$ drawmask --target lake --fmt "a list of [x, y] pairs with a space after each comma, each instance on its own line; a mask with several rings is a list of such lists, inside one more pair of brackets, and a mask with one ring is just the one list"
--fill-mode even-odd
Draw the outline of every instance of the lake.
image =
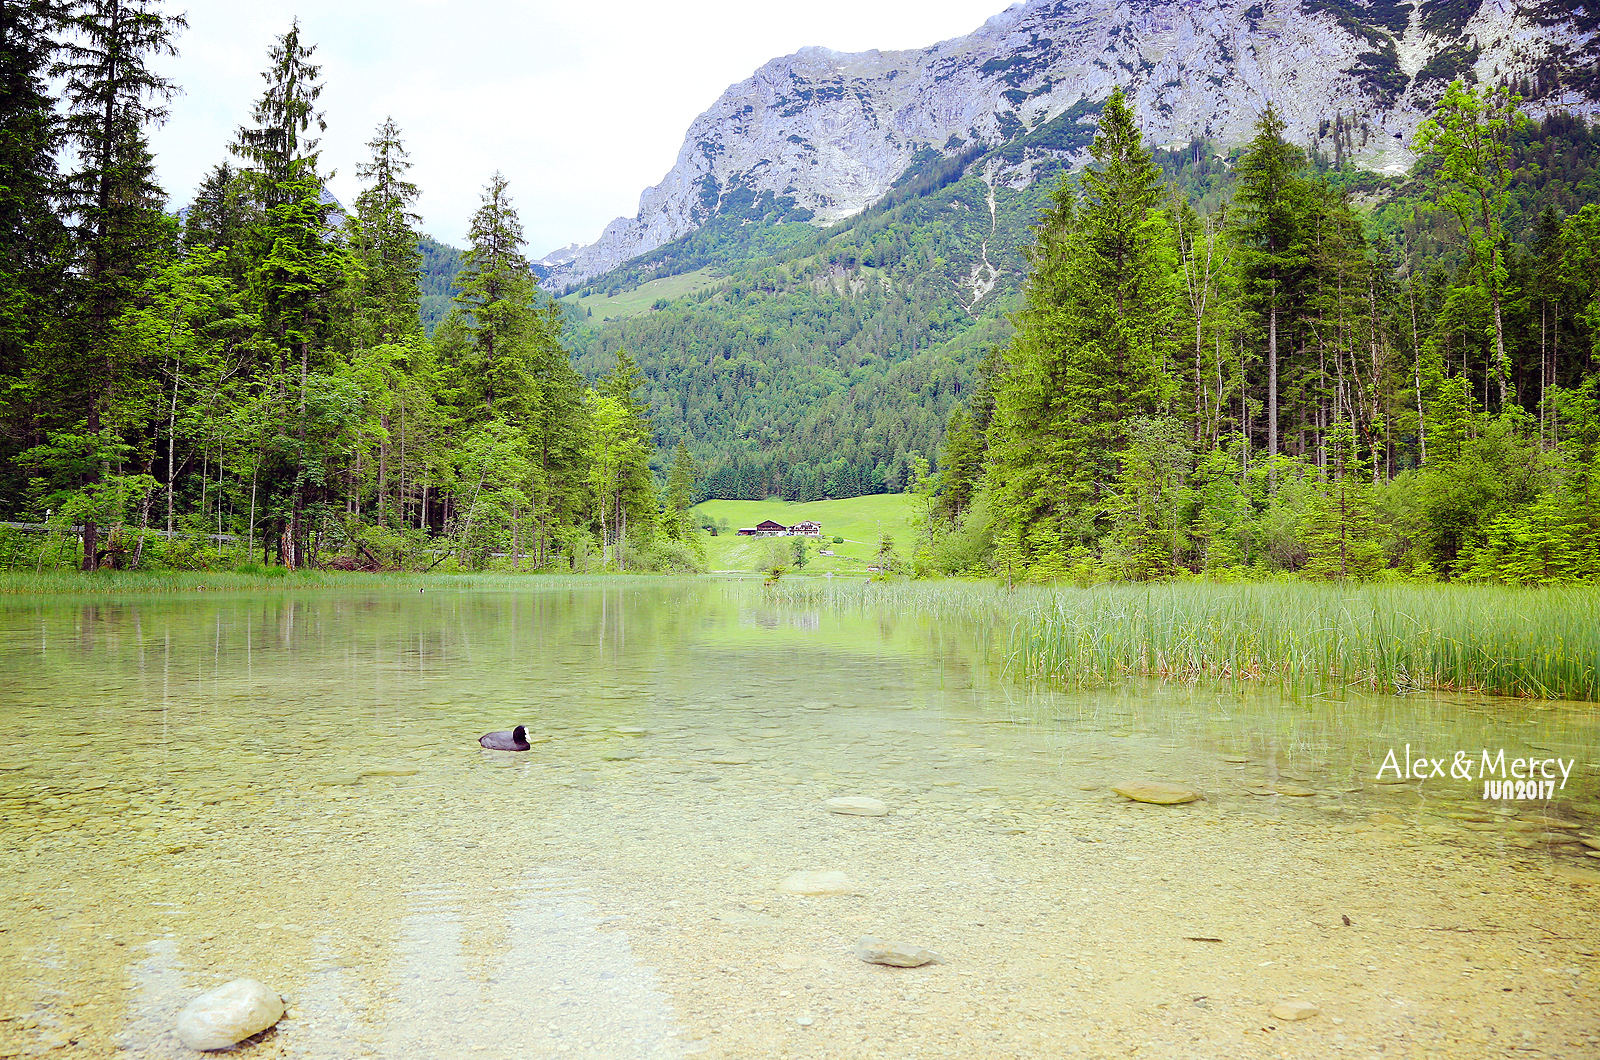
[[[1600, 1055], [1600, 720], [1594, 705], [1453, 695], [1291, 696], [1272, 689], [1124, 683], [1085, 692], [1026, 687], [997, 672], [991, 656], [1004, 631], [882, 607], [782, 604], [752, 582], [599, 579], [579, 584], [527, 580], [528, 589], [319, 590], [105, 599], [59, 596], [0, 599], [0, 1056], [192, 1057], [171, 1032], [175, 1014], [192, 996], [236, 977], [258, 978], [288, 998], [288, 1016], [238, 1054], [299, 1057], [855, 1057]], [[1569, 764], [1531, 798], [1484, 798], [1483, 778], [1452, 775], [1504, 751], [1504, 761]], [[935, 950], [942, 961], [915, 969], [865, 964], [853, 952], [865, 935]], [[1109, 789], [1129, 779], [1169, 781], [1204, 793], [1184, 806], [1136, 804]], [[535, 745], [524, 754], [482, 750], [477, 736], [522, 722]], [[831, 893], [791, 894], [779, 887], [805, 869], [844, 874]], [[824, 801], [846, 795], [883, 800], [885, 816], [831, 814]], [[1311, 1001], [1320, 1014], [1292, 1022], [1270, 1012], [1287, 1000]], [[1438, 760], [1420, 779], [1384, 769]]]

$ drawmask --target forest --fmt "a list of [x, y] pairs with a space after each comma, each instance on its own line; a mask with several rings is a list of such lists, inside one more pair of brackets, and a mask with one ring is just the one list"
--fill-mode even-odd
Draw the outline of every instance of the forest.
[[1600, 569], [1600, 206], [1591, 200], [1567, 216], [1547, 204], [1523, 246], [1511, 239], [1513, 136], [1527, 125], [1509, 89], [1457, 81], [1418, 132], [1418, 180], [1452, 223], [1459, 251], [1441, 267], [1398, 272], [1393, 245], [1369, 230], [1346, 193], [1313, 173], [1270, 106], [1234, 171], [1234, 192], [1226, 206], [1203, 216], [1161, 176], [1119, 92], [1107, 102], [1091, 151], [1095, 163], [1076, 178], [1062, 177], [1038, 229], [1015, 337], [989, 351], [974, 397], [952, 412], [938, 472], [919, 467], [914, 482], [927, 514], [917, 563], [924, 570], [996, 574], [1007, 580], [1139, 580], [1201, 574], [1222, 579], [1291, 573], [1319, 579], [1476, 580], [1531, 585], [1595, 580]]
[[[943, 160], [923, 151], [880, 205], [826, 230], [807, 225], [789, 202], [747, 195], [694, 234], [552, 300], [525, 254], [517, 209], [504, 177], [491, 175], [461, 252], [419, 234], [404, 137], [391, 119], [374, 130], [356, 201], [339, 208], [323, 190], [321, 72], [296, 23], [269, 50], [260, 96], [185, 211], [171, 213], [146, 142], [176, 86], [151, 71], [150, 60], [173, 53], [182, 21], [141, 0], [100, 0], [70, 10], [43, 1], [9, 6], [3, 46], [3, 219], [12, 253], [0, 262], [0, 517], [0, 565], [43, 567], [40, 527], [74, 544], [75, 566], [453, 569], [698, 569], [702, 554], [689, 509], [702, 497], [807, 500], [905, 490], [919, 498], [922, 531], [906, 570], [1023, 580], [1273, 576], [1562, 582], [1596, 577], [1597, 342], [1600, 338], [1600, 136], [1578, 117], [1524, 118], [1512, 87], [1453, 83], [1417, 139], [1421, 159], [1406, 178], [1383, 177], [1289, 143], [1270, 108], [1246, 148], [1147, 148], [1119, 93], [992, 151], [976, 143]], [[596, 320], [575, 301], [702, 269], [709, 284], [632, 314]], [[1353, 124], [1335, 112], [1317, 142], [1352, 140]], [[1070, 172], [1060, 154], [1092, 140], [1089, 166]], [[1027, 184], [1015, 175], [1038, 158], [1050, 179]]]
[[[576, 372], [563, 342], [564, 314], [536, 288], [515, 206], [501, 174], [490, 177], [461, 255], [418, 235], [407, 149], [392, 119], [374, 131], [356, 202], [339, 212], [323, 189], [317, 138], [326, 129], [320, 69], [296, 22], [269, 50], [261, 95], [179, 221], [155, 183], [147, 135], [178, 86], [152, 72], [152, 60], [172, 54], [184, 21], [143, 0], [104, 0], [86, 5], [7, 4], [3, 46], [3, 218], [8, 238], [0, 296], [0, 513], [19, 524], [4, 530], [0, 560], [43, 566], [36, 529], [80, 535], [82, 568], [298, 567], [336, 563], [368, 568], [480, 569], [498, 552], [516, 569], [615, 567], [694, 569], [698, 562], [686, 528], [692, 467], [681, 451], [663, 491], [651, 477], [652, 427], [632, 359], [620, 352], [590, 386]], [[422, 328], [424, 265], [455, 280], [431, 341]]]

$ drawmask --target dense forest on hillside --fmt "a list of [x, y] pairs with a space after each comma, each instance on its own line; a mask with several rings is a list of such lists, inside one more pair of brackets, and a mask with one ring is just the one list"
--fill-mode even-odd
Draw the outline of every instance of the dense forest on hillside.
[[[1108, 101], [1092, 151], [1096, 166], [1059, 184], [1040, 227], [1015, 337], [989, 359], [980, 392], [952, 414], [940, 472], [916, 476], [927, 514], [916, 563], [926, 570], [997, 572], [1009, 579], [1145, 579], [1203, 572], [1226, 578], [1288, 571], [1319, 578], [1436, 577], [1542, 584], [1600, 579], [1600, 205], [1591, 202], [1565, 218], [1539, 195], [1513, 195], [1516, 132], [1523, 124], [1514, 95], [1455, 82], [1418, 136], [1427, 152], [1416, 185], [1456, 222], [1456, 251], [1428, 269], [1398, 273], [1388, 241], [1368, 234], [1346, 195], [1310, 171], [1270, 107], [1235, 170], [1228, 214], [1201, 217], [1163, 181], [1119, 92]], [[1526, 243], [1510, 231], [1539, 208]]]
[[[1071, 112], [1015, 145], [965, 152], [938, 165], [921, 158], [879, 206], [826, 230], [790, 223], [767, 229], [738, 212], [570, 293], [564, 301], [596, 304], [569, 334], [581, 372], [593, 379], [623, 347], [639, 362], [663, 449], [684, 440], [703, 470], [704, 495], [748, 499], [777, 495], [792, 500], [906, 488], [917, 453], [936, 464], [947, 415], [970, 394], [985, 350], [1007, 341], [1028, 265], [1024, 254], [1062, 168], [1050, 150], [1087, 145], [1099, 106]], [[1430, 161], [1405, 180], [1352, 168], [1329, 154], [1303, 153], [1304, 175], [1346, 200], [1363, 223], [1363, 236], [1392, 260], [1397, 283], [1430, 275], [1439, 284], [1462, 266], [1465, 253], [1456, 216], [1437, 202]], [[1512, 243], [1524, 248], [1535, 239], [1541, 212], [1563, 217], [1600, 198], [1600, 132], [1578, 119], [1559, 114], [1508, 131], [1511, 160], [1503, 227]], [[1224, 221], [1233, 202], [1241, 149], [1223, 155], [1209, 143], [1151, 152], [1167, 184], [1203, 217]], [[652, 291], [651, 281], [707, 267], [719, 282], [607, 319], [603, 296]], [[1335, 114], [1324, 142], [1340, 143]]]
[[[325, 194], [318, 150], [320, 69], [296, 22], [269, 50], [262, 94], [180, 221], [167, 213], [145, 136], [177, 88], [151, 71], [152, 60], [171, 54], [183, 21], [148, 0], [93, 0], [75, 5], [8, 4], [0, 60], [5, 182], [0, 197], [8, 249], [0, 286], [0, 513], [81, 535], [81, 566], [189, 566], [260, 561], [287, 568], [336, 560], [354, 566], [482, 567], [493, 551], [509, 552], [512, 567], [697, 566], [687, 526], [691, 464], [680, 452], [661, 506], [650, 469], [652, 428], [633, 361], [621, 354], [589, 386], [576, 374], [563, 341], [564, 313], [539, 292], [504, 178], [491, 177], [462, 252], [418, 236], [407, 150], [392, 119], [378, 127], [357, 173], [365, 188], [345, 212]], [[44, 564], [37, 542], [11, 530], [0, 534], [0, 562]], [[438, 322], [430, 342], [423, 316]]]

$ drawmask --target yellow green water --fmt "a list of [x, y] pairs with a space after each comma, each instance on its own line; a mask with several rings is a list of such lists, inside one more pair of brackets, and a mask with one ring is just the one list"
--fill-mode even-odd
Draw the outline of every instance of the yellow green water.
[[[1227, 1042], [1230, 1055], [1280, 1055], [1285, 1042], [1248, 1036], [1279, 995], [1317, 993], [1330, 1017], [1306, 1055], [1366, 1055], [1388, 1040], [1438, 1044], [1374, 999], [1406, 995], [1428, 1021], [1449, 1011], [1531, 1025], [1515, 1040], [1574, 1055], [1595, 1048], [1595, 845], [1600, 799], [1600, 727], [1592, 705], [1445, 697], [1288, 699], [1268, 693], [1135, 683], [1093, 692], [1028, 691], [990, 674], [987, 632], [917, 615], [779, 607], [754, 586], [696, 581], [501, 592], [338, 592], [90, 601], [44, 598], [0, 602], [0, 1055], [182, 1056], [171, 1021], [189, 997], [247, 975], [287, 995], [290, 1015], [247, 1051], [309, 1057], [912, 1055], [1053, 1055], [1102, 1040], [1169, 1057]], [[1553, 801], [1484, 802], [1480, 785], [1449, 777], [1394, 785], [1376, 779], [1387, 750], [1423, 756], [1493, 752], [1577, 762]], [[852, 960], [856, 936], [901, 933], [946, 955], [946, 964], [895, 973]], [[1141, 776], [1191, 786], [1206, 798], [1172, 809], [1127, 803], [1108, 786]], [[793, 899], [775, 888], [792, 870], [847, 871], [854, 895]], [[823, 799], [849, 793], [888, 801], [890, 816], [852, 819], [821, 811]], [[521, 722], [538, 743], [523, 755], [483, 751], [476, 737]], [[1434, 976], [1383, 957], [1394, 946], [1451, 947]], [[1533, 977], [1461, 986], [1462, 967]]]

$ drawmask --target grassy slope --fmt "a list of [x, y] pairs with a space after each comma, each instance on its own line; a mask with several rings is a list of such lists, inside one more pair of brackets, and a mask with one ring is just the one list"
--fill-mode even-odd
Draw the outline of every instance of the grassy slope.
[[647, 312], [658, 299], [677, 299], [725, 281], [711, 275], [710, 267], [650, 281], [610, 298], [602, 289], [582, 298], [575, 294], [561, 299], [563, 303], [573, 306], [581, 313], [592, 310], [595, 322], [618, 319]]
[[[864, 573], [876, 555], [880, 533], [890, 532], [902, 557], [907, 557], [914, 533], [909, 521], [914, 509], [914, 497], [902, 494], [881, 494], [854, 498], [803, 503], [775, 501], [707, 500], [695, 508], [695, 515], [720, 525], [725, 518], [729, 530], [707, 541], [707, 565], [712, 570], [753, 570], [767, 566], [764, 561], [776, 542], [792, 552], [795, 540], [806, 540], [809, 553], [805, 573]], [[736, 529], [755, 525], [768, 518], [789, 526], [808, 518], [822, 523], [824, 535], [821, 544], [811, 539], [737, 537]], [[835, 557], [817, 556], [818, 549], [833, 549]], [[842, 544], [831, 543], [834, 536], [846, 538]]]

